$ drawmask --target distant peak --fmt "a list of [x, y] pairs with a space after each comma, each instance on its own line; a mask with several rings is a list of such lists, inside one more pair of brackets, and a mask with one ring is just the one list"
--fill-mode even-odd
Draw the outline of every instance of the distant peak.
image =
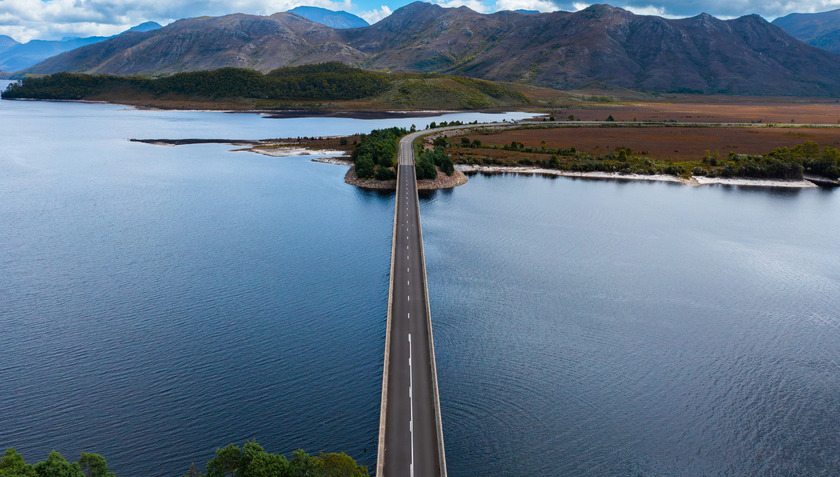
[[142, 23], [131, 28], [127, 31], [134, 31], [143, 32], [157, 30], [163, 27], [158, 23], [153, 21], [148, 21], [143, 23]]
[[334, 28], [340, 29], [345, 28], [356, 28], [369, 26], [368, 22], [361, 18], [345, 11], [335, 11], [319, 7], [309, 6], [297, 6], [287, 12], [297, 15], [310, 21]]

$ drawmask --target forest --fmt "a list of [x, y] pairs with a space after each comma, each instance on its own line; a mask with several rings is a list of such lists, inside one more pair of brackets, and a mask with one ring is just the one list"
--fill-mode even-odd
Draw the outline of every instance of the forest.
[[240, 68], [225, 68], [209, 71], [184, 72], [158, 78], [135, 76], [89, 75], [69, 73], [58, 73], [41, 77], [29, 77], [17, 83], [12, 83], [2, 94], [2, 98], [13, 99], [27, 98], [34, 99], [67, 99], [76, 100], [89, 99], [115, 93], [126, 94], [146, 93], [156, 97], [167, 95], [211, 100], [227, 98], [324, 100], [345, 100], [365, 98], [382, 93], [389, 88], [392, 80], [387, 74], [370, 72], [337, 63], [320, 64], [281, 68], [265, 74], [252, 70]]

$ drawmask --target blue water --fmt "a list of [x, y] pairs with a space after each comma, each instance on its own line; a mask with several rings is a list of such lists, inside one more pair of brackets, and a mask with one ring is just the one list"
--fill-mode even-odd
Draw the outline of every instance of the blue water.
[[840, 475], [840, 242], [840, 197], [837, 192], [719, 187], [692, 188], [669, 184], [476, 175], [453, 193], [436, 193], [421, 206], [449, 475], [734, 475]]
[[[245, 114], [137, 111], [118, 106], [4, 101], [0, 102], [0, 326], [0, 450], [13, 446], [30, 462], [44, 459], [52, 448], [75, 460], [83, 450], [101, 453], [120, 476], [181, 475], [192, 461], [203, 465], [218, 447], [255, 438], [269, 451], [344, 451], [371, 468], [375, 461], [394, 196], [360, 191], [343, 183], [344, 167], [237, 152], [224, 144], [166, 147], [128, 142], [127, 138], [262, 138], [364, 132], [377, 127], [426, 123], [440, 118], [370, 121], [347, 119], [267, 119]], [[840, 194], [821, 190], [794, 191], [478, 175], [458, 189], [427, 194], [421, 204], [449, 475], [838, 475], [840, 464]], [[477, 114], [445, 117], [473, 121]]]

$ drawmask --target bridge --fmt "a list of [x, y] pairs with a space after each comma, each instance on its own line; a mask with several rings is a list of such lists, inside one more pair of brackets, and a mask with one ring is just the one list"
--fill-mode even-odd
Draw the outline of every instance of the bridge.
[[419, 131], [406, 136], [399, 142], [397, 186], [391, 264], [391, 278], [388, 308], [377, 465], [376, 477], [446, 477], [446, 469], [437, 379], [419, 210], [413, 146], [414, 140], [428, 131]]

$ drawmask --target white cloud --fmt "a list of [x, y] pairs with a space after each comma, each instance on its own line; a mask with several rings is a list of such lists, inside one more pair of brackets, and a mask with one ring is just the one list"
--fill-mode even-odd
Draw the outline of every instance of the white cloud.
[[483, 13], [490, 13], [492, 10], [482, 2], [478, 0], [434, 0], [431, 2], [446, 8], [455, 8], [465, 6], [476, 12]]
[[349, 10], [354, 7], [351, 0], [131, 0], [0, 0], [0, 34], [7, 34], [19, 41], [24, 42], [34, 39], [58, 39], [64, 36], [112, 35], [146, 21], [156, 21], [163, 24], [182, 18], [208, 15], [215, 16], [236, 13], [266, 15], [287, 10], [301, 5], [322, 7], [334, 10]]
[[590, 4], [577, 2], [573, 2], [572, 7], [573, 11], [579, 11], [587, 8], [592, 5]]
[[391, 9], [387, 5], [383, 5], [378, 9], [376, 9], [358, 14], [361, 17], [371, 25], [379, 21], [388, 16], [392, 13]]
[[495, 6], [495, 10], [534, 10], [542, 12], [549, 12], [558, 10], [558, 8], [551, 0], [497, 0]]

